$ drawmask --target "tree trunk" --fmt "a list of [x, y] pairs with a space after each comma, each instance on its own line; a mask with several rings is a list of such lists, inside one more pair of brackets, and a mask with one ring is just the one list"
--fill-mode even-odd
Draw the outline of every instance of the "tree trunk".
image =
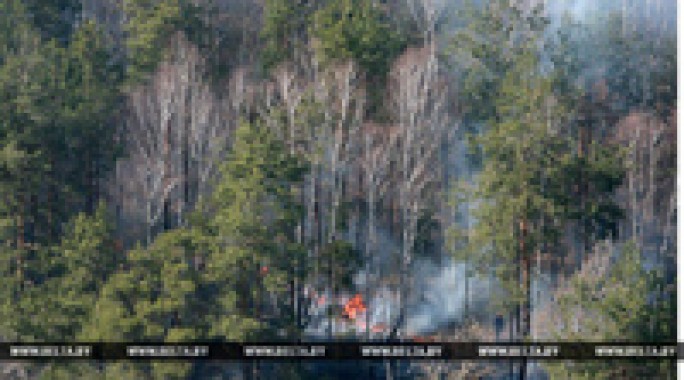
[[[514, 340], [514, 325], [516, 318], [515, 312], [512, 309], [509, 314], [509, 342], [513, 342]], [[511, 360], [509, 363], [509, 373], [511, 378], [513, 378], [514, 374], [514, 361]]]
[[[531, 286], [530, 270], [531, 263], [525, 242], [528, 228], [526, 219], [522, 219], [519, 226], [520, 230], [519, 241], [519, 250], [522, 288], [524, 299], [522, 303], [520, 318], [522, 323], [519, 323], [520, 328], [519, 333], [525, 342], [529, 337], [530, 331], [530, 303], [531, 297], [530, 284]], [[519, 378], [523, 380], [527, 378], [527, 359], [523, 358], [520, 369]]]
[[25, 223], [23, 214], [24, 212], [24, 205], [23, 196], [20, 196], [19, 207], [19, 212], [17, 218], [17, 234], [16, 238], [17, 256], [16, 260], [17, 264], [16, 273], [20, 288], [21, 288], [23, 281], [23, 256], [25, 245]]
[[53, 227], [54, 221], [54, 211], [53, 209], [55, 204], [54, 199], [54, 187], [51, 182], [47, 186], [47, 207], [46, 224], [47, 222], [46, 229], [46, 237], [49, 242], [55, 235]]
[[[91, 181], [92, 176], [91, 173], [92, 169], [91, 161], [88, 153], [85, 153], [83, 165], [84, 165], [84, 169], [81, 173], [81, 180], [83, 181], [83, 185], [86, 190], [85, 199], [83, 199], [86, 213], [91, 213], [93, 208], [92, 207], [92, 203]], [[78, 201], [81, 202], [80, 198]]]
[[[328, 266], [329, 274], [328, 272], [329, 277], [331, 293], [329, 304], [330, 306], [329, 310], [332, 310], [333, 302], [337, 294], [336, 289], [335, 279], [333, 267], [333, 258], [332, 252], [328, 251]], [[328, 321], [329, 321], [328, 332], [328, 337], [330, 341], [333, 335], [333, 331], [334, 325], [333, 321], [334, 319], [333, 313], [330, 313]]]
[[163, 157], [165, 169], [164, 170], [164, 177], [162, 181], [163, 211], [162, 217], [163, 231], [171, 230], [171, 216], [170, 201], [169, 199], [170, 195], [167, 191], [167, 186], [169, 186], [171, 179], [169, 178], [171, 171], [171, 129], [171, 118], [167, 122], [164, 140]]

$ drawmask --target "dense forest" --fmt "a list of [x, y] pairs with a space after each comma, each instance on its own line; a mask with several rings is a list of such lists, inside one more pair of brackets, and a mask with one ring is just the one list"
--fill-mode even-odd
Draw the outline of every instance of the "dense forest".
[[[518, 341], [538, 340], [667, 342], [676, 340], [676, 3], [668, 0], [577, 1], [319, 0], [1, 0], [0, 11], [0, 342], [136, 342], [349, 340]], [[298, 363], [142, 362], [0, 363], [0, 378], [19, 379], [289, 379], [381, 378], [386, 379], [567, 379], [675, 379], [673, 362], [621, 362], [430, 362]]]

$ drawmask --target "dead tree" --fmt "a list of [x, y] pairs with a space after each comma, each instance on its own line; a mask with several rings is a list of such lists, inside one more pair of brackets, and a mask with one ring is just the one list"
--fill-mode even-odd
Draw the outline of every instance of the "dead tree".
[[[184, 224], [184, 215], [192, 208], [197, 197], [206, 190], [206, 185], [215, 170], [216, 163], [227, 145], [230, 129], [221, 119], [222, 110], [214, 93], [206, 83], [204, 62], [197, 48], [188, 42], [181, 33], [172, 38], [170, 59], [162, 63], [147, 83], [132, 89], [128, 95], [128, 114], [125, 124], [124, 138], [127, 156], [118, 163], [114, 186], [117, 190], [124, 220], [138, 220], [145, 232], [144, 239], [148, 245], [157, 232]], [[144, 210], [141, 216], [139, 210]]]
[[401, 256], [401, 280], [400, 291], [402, 295], [400, 315], [406, 306], [408, 283], [408, 270], [413, 258], [413, 246], [416, 236], [417, 221], [427, 202], [431, 187], [438, 183], [441, 177], [438, 170], [433, 170], [434, 167], [442, 167], [439, 163], [441, 158], [440, 150], [443, 139], [447, 137], [448, 126], [447, 97], [446, 85], [440, 77], [435, 44], [431, 42], [421, 48], [410, 48], [397, 60], [391, 73], [393, 102], [397, 110], [399, 131], [397, 144], [393, 148], [391, 159], [399, 161], [397, 177], [398, 199], [400, 211], [402, 251]]

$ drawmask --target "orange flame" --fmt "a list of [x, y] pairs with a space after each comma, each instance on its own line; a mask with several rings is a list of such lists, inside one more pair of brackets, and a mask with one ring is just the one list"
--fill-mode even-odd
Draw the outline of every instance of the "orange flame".
[[319, 306], [323, 306], [326, 302], [326, 298], [324, 294], [317, 299], [317, 302]]
[[365, 311], [366, 307], [363, 302], [362, 295], [358, 294], [353, 297], [345, 304], [343, 314], [353, 320], [358, 316], [356, 315]]
[[435, 336], [413, 336], [409, 338], [414, 342], [419, 343], [430, 343], [438, 341], [438, 338]]

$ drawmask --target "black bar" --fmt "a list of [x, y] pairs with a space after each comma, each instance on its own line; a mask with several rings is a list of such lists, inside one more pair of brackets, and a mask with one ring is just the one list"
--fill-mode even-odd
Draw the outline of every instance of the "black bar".
[[684, 359], [684, 343], [578, 343], [556, 342], [516, 343], [449, 343], [359, 342], [321, 343], [314, 342], [296, 343], [240, 343], [234, 342], [218, 343], [214, 342], [160, 343], [0, 343], [0, 361], [40, 360], [235, 360], [239, 361], [256, 359], [263, 360], [362, 360], [385, 359], [436, 360], [518, 360], [525, 358], [532, 360], [612, 360], [617, 359], [640, 360], [671, 360]]

